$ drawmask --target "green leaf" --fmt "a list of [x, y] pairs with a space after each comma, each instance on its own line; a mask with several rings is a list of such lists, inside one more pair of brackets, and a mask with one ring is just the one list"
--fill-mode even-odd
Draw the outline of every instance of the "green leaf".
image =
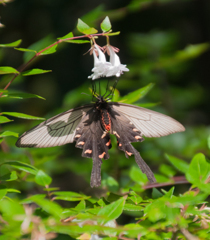
[[6, 67], [0, 67], [0, 74], [19, 74], [19, 72], [15, 69], [14, 68], [5, 66]]
[[19, 170], [30, 173], [34, 175], [36, 175], [38, 171], [38, 169], [37, 169], [33, 166], [29, 164], [23, 162], [17, 161], [7, 161], [9, 162], [5, 162], [2, 164], [6, 164], [11, 166]]
[[112, 27], [110, 21], [109, 17], [107, 15], [104, 20], [103, 20], [101, 24], [101, 28], [103, 32], [108, 32], [111, 28]]
[[59, 191], [57, 192], [53, 192], [54, 195], [56, 195], [56, 197], [54, 197], [54, 199], [68, 201], [79, 201], [90, 198], [90, 197], [77, 193], [68, 191]]
[[12, 171], [10, 175], [10, 178], [5, 181], [13, 181], [17, 179], [18, 178], [17, 175], [16, 171]]
[[1, 185], [0, 192], [0, 200], [7, 194], [7, 190], [5, 186], [5, 188], [2, 186]]
[[210, 148], [210, 134], [207, 139], [207, 143], [209, 150]]
[[151, 90], [154, 85], [155, 84], [151, 83], [146, 86], [130, 93], [123, 97], [119, 99], [120, 102], [124, 102], [129, 103], [127, 104], [133, 103], [142, 98]]
[[[71, 32], [66, 35], [62, 37], [58, 38], [59, 39], [64, 39], [73, 38], [74, 36], [72, 32]], [[64, 40], [64, 42], [65, 42], [65, 41]]]
[[12, 171], [11, 173], [8, 173], [0, 177], [0, 181], [12, 181], [17, 179], [17, 176], [16, 171]]
[[104, 224], [107, 222], [111, 220], [117, 219], [122, 213], [124, 206], [125, 202], [125, 198], [123, 197], [118, 200], [114, 202], [110, 203], [112, 204], [107, 205], [101, 209], [98, 213], [98, 217], [99, 216], [104, 219], [101, 220], [101, 223]]
[[48, 70], [36, 69], [30, 69], [32, 70], [28, 70], [24, 72], [22, 72], [22, 76], [27, 76], [41, 74], [49, 72], [52, 72], [52, 70]]
[[26, 52], [32, 52], [37, 53], [35, 50], [23, 48], [15, 48], [15, 50]]
[[57, 44], [54, 45], [50, 47], [51, 46], [49, 46], [45, 48], [47, 50], [41, 49], [43, 50], [39, 51], [40, 55], [46, 55], [54, 53], [57, 51]]
[[50, 185], [52, 181], [52, 178], [45, 173], [41, 170], [39, 170], [36, 175], [35, 178], [35, 182], [40, 185], [43, 186]]
[[90, 27], [80, 19], [78, 19], [78, 22], [77, 27], [78, 31], [82, 32], [83, 33], [88, 35], [90, 34], [94, 34], [98, 32], [95, 28], [92, 28]]
[[80, 211], [84, 211], [86, 207], [86, 204], [84, 200], [80, 201], [80, 202], [75, 208], [75, 210]]
[[162, 197], [163, 195], [158, 189], [154, 188], [152, 190], [152, 198], [155, 199]]
[[130, 178], [135, 182], [137, 182], [140, 186], [141, 184], [141, 186], [146, 184], [148, 181], [146, 174], [143, 173], [140, 169], [135, 166], [132, 166], [132, 167], [129, 173]]
[[7, 115], [15, 117], [24, 119], [37, 120], [46, 120], [44, 118], [38, 117], [33, 116], [21, 113], [13, 112], [2, 112], [2, 115]]
[[60, 219], [62, 218], [62, 214], [63, 210], [58, 204], [49, 200], [41, 198], [38, 196], [34, 195], [34, 196], [28, 198], [28, 200], [31, 200], [37, 204], [45, 211], [57, 218]]
[[184, 161], [180, 159], [170, 155], [166, 154], [165, 155], [166, 157], [173, 166], [181, 172], [186, 173], [188, 171], [189, 165]]
[[113, 178], [114, 177], [108, 176], [105, 182], [107, 183], [105, 183], [108, 188], [109, 191], [114, 192], [118, 191], [119, 187], [119, 186], [118, 182]]
[[0, 133], [0, 136], [1, 138], [11, 136], [18, 137], [19, 136], [18, 133], [17, 133], [10, 131], [5, 131], [2, 133]]
[[13, 121], [7, 118], [8, 117], [0, 116], [0, 117], [0, 124], [5, 123]]
[[188, 181], [198, 186], [199, 183], [204, 183], [205, 185], [205, 180], [207, 179], [210, 174], [210, 164], [206, 161], [205, 156], [201, 153], [197, 153], [193, 158], [191, 162], [188, 170], [186, 173], [186, 177]]
[[126, 199], [130, 199], [136, 204], [140, 203], [143, 199], [137, 194], [133, 191], [132, 190], [129, 194], [129, 197]]
[[144, 207], [141, 206], [128, 203], [125, 203], [124, 208], [124, 210], [129, 211], [143, 211]]
[[25, 93], [21, 93], [17, 92], [19, 93], [7, 93], [2, 95], [2, 97], [6, 97], [18, 99], [34, 98], [37, 98], [45, 100], [46, 99], [40, 96], [35, 94]]
[[113, 36], [121, 34], [120, 33], [120, 31], [116, 32], [110, 33], [105, 33], [104, 36]]
[[14, 42], [6, 44], [0, 44], [0, 47], [16, 47], [22, 42], [21, 38], [20, 40], [18, 40]]
[[90, 41], [88, 40], [67, 40], [64, 42], [72, 43], [81, 44], [86, 43], [90, 43]]
[[161, 173], [169, 177], [173, 177], [176, 173], [176, 171], [170, 166], [165, 164], [161, 164], [160, 168], [159, 169]]

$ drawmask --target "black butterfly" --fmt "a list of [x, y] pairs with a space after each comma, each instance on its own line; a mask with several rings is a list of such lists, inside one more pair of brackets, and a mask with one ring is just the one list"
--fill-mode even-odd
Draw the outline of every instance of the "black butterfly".
[[108, 151], [111, 147], [110, 134], [114, 134], [117, 139], [119, 149], [125, 152], [127, 158], [134, 154], [136, 162], [142, 171], [142, 172], [146, 174], [150, 182], [156, 182], [155, 178], [152, 171], [141, 157], [138, 151], [132, 146], [131, 142], [141, 142], [144, 140], [142, 136], [149, 137], [159, 137], [168, 135], [174, 133], [184, 131], [185, 129], [182, 124], [170, 117], [151, 110], [129, 104], [113, 102], [109, 102], [101, 96], [97, 96], [97, 101], [93, 104], [88, 105], [72, 109], [53, 117], [46, 121], [36, 126], [23, 134], [17, 141], [16, 146], [21, 147], [30, 147], [43, 148], [63, 145], [75, 141], [78, 148], [83, 148], [82, 156], [94, 159], [93, 160], [93, 166], [91, 176], [91, 187], [100, 186], [101, 182], [101, 169], [102, 159], [108, 159], [109, 157]]

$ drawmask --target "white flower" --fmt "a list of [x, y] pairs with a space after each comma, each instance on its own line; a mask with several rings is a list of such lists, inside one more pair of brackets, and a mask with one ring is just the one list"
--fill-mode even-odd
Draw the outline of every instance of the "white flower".
[[110, 45], [107, 46], [107, 51], [110, 56], [110, 62], [112, 66], [109, 69], [108, 74], [107, 72], [106, 77], [112, 76], [114, 75], [118, 77], [125, 72], [129, 71], [129, 69], [125, 67], [127, 66], [122, 64], [121, 64], [119, 56], [115, 53], [116, 49], [115, 51], [114, 48]]
[[[106, 76], [109, 71], [110, 67], [111, 67], [111, 63], [107, 62], [106, 59], [105, 55], [100, 49], [97, 45], [94, 45], [93, 53], [94, 61], [94, 67], [92, 70], [93, 74], [88, 77], [88, 78], [92, 78], [92, 80], [94, 80], [101, 77]], [[98, 56], [97, 57], [96, 50], [98, 54]]]

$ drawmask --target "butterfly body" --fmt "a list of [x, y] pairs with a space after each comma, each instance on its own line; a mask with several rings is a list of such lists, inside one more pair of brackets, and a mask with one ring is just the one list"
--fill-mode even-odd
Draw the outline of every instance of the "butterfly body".
[[94, 159], [93, 160], [93, 166], [91, 176], [91, 187], [100, 186], [101, 182], [101, 169], [102, 159], [108, 159], [109, 155], [108, 150], [112, 147], [110, 138], [110, 134], [116, 135], [119, 149], [125, 152], [126, 157], [134, 155], [136, 162], [142, 171], [142, 172], [146, 174], [150, 182], [156, 182], [155, 178], [151, 170], [141, 157], [138, 151], [132, 146], [131, 142], [143, 142], [143, 136], [150, 137], [158, 137], [168, 135], [172, 133], [184, 131], [184, 127], [178, 122], [172, 118], [157, 112], [147, 109], [128, 104], [111, 102], [108, 102], [102, 97], [98, 95], [96, 103], [69, 110], [54, 117], [38, 125], [20, 136], [16, 144], [19, 147], [46, 147], [59, 146], [76, 141], [76, 147], [83, 149], [82, 156]]

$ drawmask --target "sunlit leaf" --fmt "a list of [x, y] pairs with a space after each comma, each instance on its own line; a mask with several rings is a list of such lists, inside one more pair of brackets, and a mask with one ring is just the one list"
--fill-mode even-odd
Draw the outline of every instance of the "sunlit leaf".
[[125, 198], [123, 197], [118, 200], [104, 207], [98, 212], [98, 216], [105, 218], [101, 220], [102, 224], [103, 224], [111, 220], [117, 219], [122, 213], [124, 206], [125, 202]]
[[15, 69], [11, 67], [6, 66], [4, 67], [0, 67], [0, 72], [1, 76], [3, 74], [19, 74], [19, 72]]
[[5, 131], [1, 133], [0, 132], [0, 136], [1, 138], [11, 136], [18, 137], [19, 136], [18, 133], [10, 131]]
[[101, 28], [103, 32], [108, 32], [111, 28], [112, 27], [111, 24], [110, 20], [108, 16], [106, 16], [104, 20], [103, 20], [101, 24]]
[[46, 99], [40, 96], [35, 94], [25, 93], [17, 92], [19, 93], [9, 93], [11, 92], [4, 94], [3, 93], [2, 97], [6, 97], [20, 99], [33, 98], [37, 98], [45, 100]]
[[128, 104], [133, 103], [142, 98], [151, 90], [154, 85], [155, 84], [152, 83], [148, 84], [148, 85], [144, 87], [134, 91], [126, 95], [118, 100], [118, 101], [128, 103]]
[[59, 39], [64, 39], [73, 38], [74, 36], [72, 32], [71, 32], [66, 35], [62, 37], [58, 38]]
[[29, 164], [23, 162], [17, 161], [8, 161], [3, 163], [11, 166], [19, 170], [30, 173], [34, 175], [36, 175], [38, 171], [38, 169], [37, 169], [33, 166]]
[[78, 31], [82, 32], [83, 33], [88, 35], [90, 34], [94, 34], [98, 32], [95, 28], [92, 28], [90, 27], [80, 19], [78, 19], [78, 22], [77, 27]]
[[120, 33], [120, 31], [116, 32], [108, 33], [104, 33], [105, 36], [113, 36], [121, 34]]
[[33, 116], [21, 113], [13, 112], [2, 112], [2, 115], [7, 115], [19, 118], [27, 119], [34, 120], [46, 120], [44, 118], [38, 117]]
[[0, 124], [5, 123], [12, 121], [13, 120], [8, 119], [7, 117], [1, 116], [0, 117]]
[[128, 203], [125, 203], [124, 208], [124, 210], [129, 211], [143, 211], [144, 208], [141, 206]]
[[170, 155], [166, 154], [165, 155], [166, 157], [173, 166], [180, 171], [184, 173], [186, 173], [188, 171], [189, 165], [184, 161], [180, 159]]
[[21, 48], [16, 48], [14, 49], [19, 51], [26, 52], [32, 52], [36, 53], [36, 51], [31, 49]]
[[66, 40], [65, 42], [71, 43], [82, 44], [86, 43], [90, 43], [90, 41], [88, 40]]
[[21, 39], [14, 42], [5, 44], [0, 44], [0, 47], [17, 47], [19, 45], [21, 45], [19, 44], [23, 41]]
[[50, 185], [51, 181], [52, 183], [52, 178], [45, 173], [41, 170], [39, 170], [36, 175], [35, 178], [35, 182], [40, 185], [43, 186]]
[[21, 73], [23, 77], [24, 76], [27, 76], [41, 74], [49, 72], [52, 72], [52, 70], [48, 70], [36, 69], [30, 69], [32, 70], [28, 70], [26, 71]]
[[59, 191], [57, 192], [52, 193], [57, 196], [54, 197], [54, 199], [68, 201], [79, 201], [84, 199], [88, 199], [90, 197], [83, 195], [73, 192], [67, 191]]
[[31, 200], [37, 204], [45, 211], [57, 218], [60, 219], [62, 218], [62, 214], [63, 210], [58, 204], [49, 200], [41, 198], [35, 195], [30, 197], [27, 199]]
[[55, 44], [55, 45], [47, 47], [44, 49], [43, 49], [39, 52], [41, 56], [42, 55], [46, 55], [51, 54], [56, 52], [57, 48], [57, 44]]
[[141, 185], [141, 186], [146, 184], [148, 181], [146, 174], [143, 173], [140, 169], [135, 166], [132, 166], [132, 167], [129, 173], [130, 178], [135, 182], [136, 182]]

